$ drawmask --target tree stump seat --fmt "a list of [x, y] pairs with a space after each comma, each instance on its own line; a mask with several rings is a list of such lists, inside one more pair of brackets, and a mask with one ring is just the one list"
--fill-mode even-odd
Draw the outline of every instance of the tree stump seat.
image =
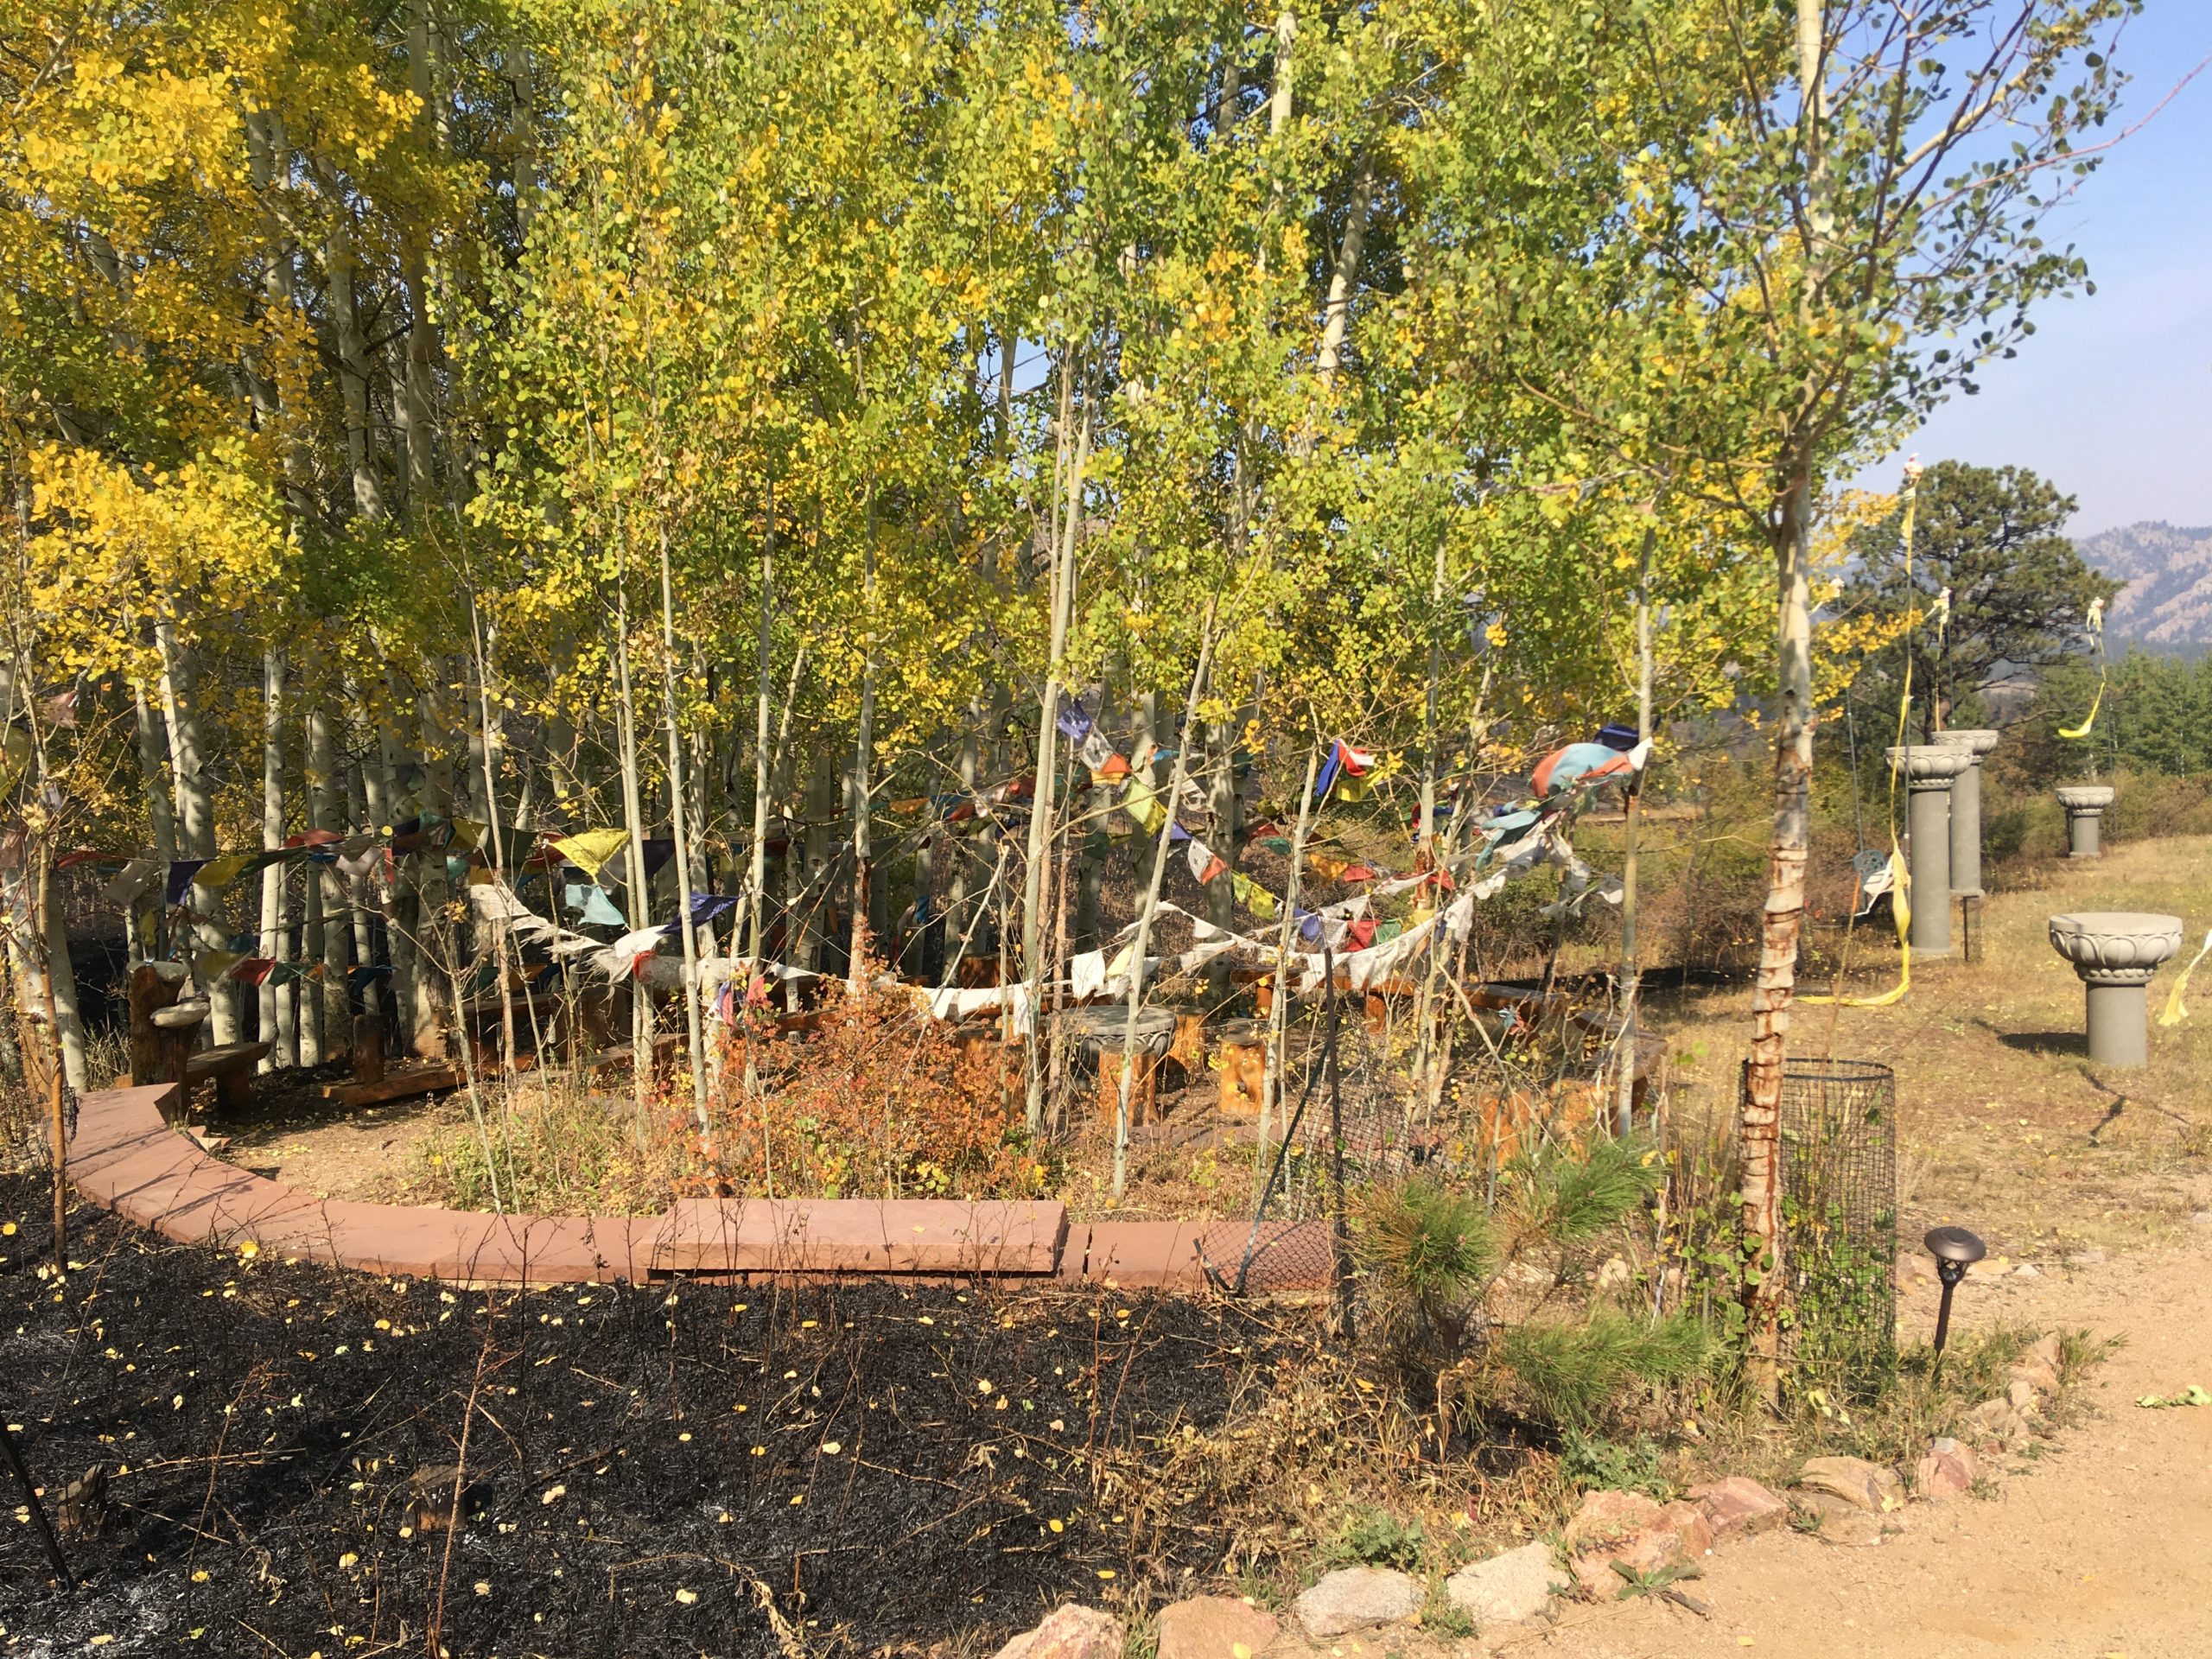
[[208, 1077], [215, 1081], [219, 1102], [226, 1108], [251, 1107], [254, 1099], [252, 1080], [257, 1064], [270, 1054], [273, 1046], [265, 1040], [223, 1046], [190, 1054], [185, 1063], [184, 1079], [188, 1087]]

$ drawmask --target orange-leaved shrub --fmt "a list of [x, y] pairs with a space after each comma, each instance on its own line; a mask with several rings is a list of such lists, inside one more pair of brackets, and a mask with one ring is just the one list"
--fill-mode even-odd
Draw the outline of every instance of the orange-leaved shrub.
[[[962, 1044], [944, 1027], [897, 996], [874, 990], [854, 996], [837, 986], [800, 1031], [776, 1031], [764, 1020], [737, 1034], [729, 1043], [720, 1099], [713, 1105], [715, 1163], [722, 1179], [739, 1191], [787, 1196], [884, 1198], [1027, 1196], [1044, 1187], [1049, 1170], [1026, 1132], [1019, 1084], [1009, 1090], [996, 1043]], [[745, 1073], [748, 1050], [754, 1060], [754, 1086], [748, 1091]]]

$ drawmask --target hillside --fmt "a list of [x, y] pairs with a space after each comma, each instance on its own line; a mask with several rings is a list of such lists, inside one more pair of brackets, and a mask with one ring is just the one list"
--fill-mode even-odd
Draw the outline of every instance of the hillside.
[[2076, 546], [2083, 558], [2100, 571], [2129, 583], [2112, 605], [2107, 622], [2113, 643], [2138, 642], [2154, 647], [2177, 650], [2212, 645], [2212, 527], [2178, 527], [2159, 521], [2141, 521], [2078, 540]]

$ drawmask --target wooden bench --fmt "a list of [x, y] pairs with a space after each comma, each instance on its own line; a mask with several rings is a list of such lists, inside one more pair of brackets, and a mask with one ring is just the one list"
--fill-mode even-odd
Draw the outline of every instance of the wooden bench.
[[265, 1040], [223, 1046], [192, 1053], [185, 1063], [184, 1077], [188, 1095], [190, 1086], [204, 1079], [213, 1078], [219, 1103], [226, 1108], [239, 1109], [251, 1106], [254, 1098], [253, 1080], [256, 1066], [271, 1052], [272, 1044]]

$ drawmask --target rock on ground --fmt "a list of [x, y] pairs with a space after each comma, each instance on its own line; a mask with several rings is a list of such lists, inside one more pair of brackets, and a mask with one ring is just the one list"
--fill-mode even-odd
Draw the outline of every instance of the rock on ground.
[[1993, 1399], [1981, 1403], [1966, 1414], [1965, 1425], [1970, 1442], [1980, 1448], [2008, 1451], [2029, 1440], [2032, 1430], [2023, 1414], [2006, 1399]]
[[1203, 1596], [1175, 1603], [1162, 1611], [1157, 1619], [1158, 1659], [1252, 1659], [1274, 1640], [1279, 1626], [1273, 1615], [1241, 1599], [1224, 1596]]
[[1929, 1451], [1916, 1465], [1914, 1486], [1920, 1497], [1930, 1502], [1946, 1502], [1970, 1492], [1978, 1471], [1978, 1458], [1971, 1447], [1951, 1437], [1939, 1437], [1931, 1441]]
[[1121, 1659], [1125, 1643], [1121, 1621], [1099, 1610], [1068, 1603], [1054, 1610], [1036, 1628], [1011, 1638], [998, 1652], [995, 1659]]
[[1859, 1459], [1846, 1457], [1822, 1457], [1808, 1459], [1799, 1472], [1797, 1485], [1810, 1492], [1828, 1494], [1868, 1513], [1881, 1514], [1903, 1506], [1902, 1484], [1895, 1471]]
[[1460, 1569], [1447, 1580], [1445, 1591], [1452, 1605], [1483, 1628], [1536, 1618], [1548, 1609], [1554, 1584], [1566, 1576], [1554, 1567], [1548, 1546], [1533, 1543]]
[[2046, 1335], [2027, 1349], [2011, 1368], [2008, 1396], [2015, 1406], [2024, 1411], [2031, 1408], [2018, 1397], [2023, 1384], [2032, 1395], [2055, 1395], [2060, 1385], [2061, 1351], [2059, 1338], [2054, 1333]]
[[1691, 1489], [1687, 1497], [1702, 1511], [1716, 1542], [1737, 1536], [1753, 1535], [1778, 1527], [1787, 1521], [1789, 1509], [1783, 1499], [1758, 1482], [1744, 1476], [1732, 1476]]
[[1308, 1636], [1319, 1638], [1406, 1619], [1420, 1611], [1426, 1599], [1422, 1585], [1405, 1573], [1382, 1568], [1359, 1567], [1332, 1571], [1297, 1598], [1294, 1609]]
[[1571, 1554], [1628, 1536], [1655, 1522], [1662, 1508], [1656, 1501], [1641, 1493], [1606, 1490], [1585, 1492], [1578, 1510], [1562, 1529], [1562, 1543]]
[[1840, 1547], [1872, 1547], [1881, 1544], [1884, 1535], [1883, 1519], [1878, 1515], [1858, 1508], [1827, 1494], [1815, 1494], [1812, 1506], [1821, 1516], [1821, 1524], [1815, 1535], [1823, 1542]]
[[1713, 1533], [1701, 1510], [1692, 1503], [1678, 1501], [1662, 1505], [1652, 1504], [1649, 1522], [1633, 1531], [1612, 1535], [1573, 1554], [1573, 1566], [1578, 1586], [1586, 1597], [1601, 1601], [1614, 1599], [1627, 1582], [1615, 1565], [1647, 1575], [1671, 1567], [1687, 1566], [1705, 1554], [1712, 1546]]

